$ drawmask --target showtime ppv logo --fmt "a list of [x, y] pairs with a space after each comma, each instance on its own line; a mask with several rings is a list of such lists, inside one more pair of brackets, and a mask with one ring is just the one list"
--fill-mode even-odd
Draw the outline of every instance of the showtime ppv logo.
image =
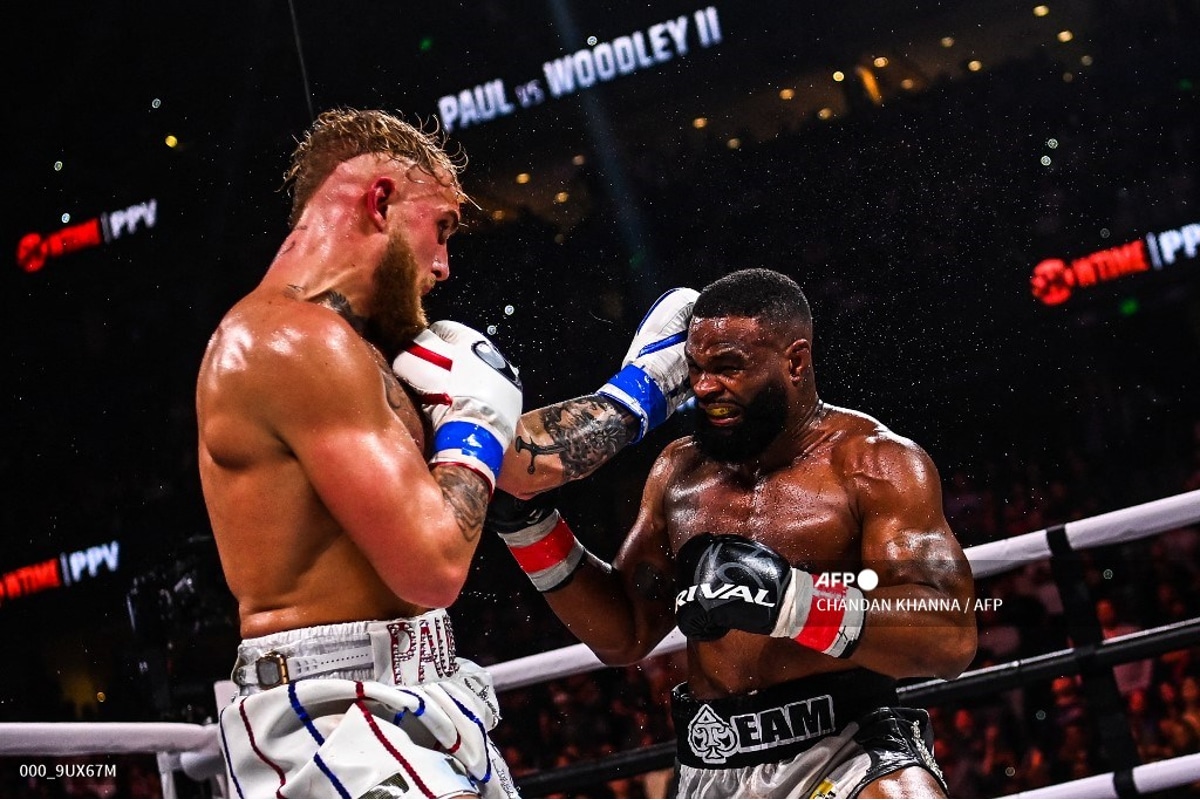
[[1036, 298], [1047, 305], [1058, 305], [1069, 299], [1075, 290], [1114, 280], [1127, 275], [1160, 270], [1184, 260], [1195, 260], [1200, 243], [1200, 223], [1192, 223], [1177, 229], [1147, 234], [1144, 238], [1093, 253], [1073, 260], [1069, 263], [1061, 259], [1046, 259], [1036, 265], [1031, 276], [1031, 291]]
[[133, 205], [124, 209], [116, 210], [48, 234], [30, 233], [22, 237], [17, 247], [17, 264], [26, 272], [36, 272], [44, 267], [48, 259], [60, 257], [69, 253], [102, 245], [126, 235], [155, 227], [157, 219], [157, 201], [153, 198], [147, 202]]
[[8, 571], [0, 575], [0, 603], [46, 590], [77, 584], [85, 579], [97, 577], [102, 571], [115, 573], [119, 566], [119, 541], [114, 541], [71, 552], [65, 552], [56, 557]]

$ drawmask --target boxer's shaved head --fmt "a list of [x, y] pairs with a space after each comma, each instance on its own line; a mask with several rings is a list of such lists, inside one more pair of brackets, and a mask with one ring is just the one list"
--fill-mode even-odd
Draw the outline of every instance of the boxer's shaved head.
[[694, 318], [744, 317], [758, 320], [792, 339], [799, 338], [812, 339], [812, 316], [808, 301], [798, 284], [788, 276], [772, 270], [757, 268], [750, 268], [731, 273], [707, 285], [698, 298], [693, 311]]

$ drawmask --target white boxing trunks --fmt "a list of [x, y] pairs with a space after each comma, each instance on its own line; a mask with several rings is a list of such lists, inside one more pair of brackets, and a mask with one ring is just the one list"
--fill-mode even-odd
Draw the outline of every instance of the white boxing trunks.
[[704, 701], [693, 697], [683, 684], [672, 695], [672, 712], [678, 743], [679, 776], [677, 796], [691, 798], [855, 798], [867, 784], [898, 770], [914, 766], [930, 771], [945, 792], [944, 778], [931, 753], [933, 736], [926, 711], [896, 706], [895, 681], [873, 672], [857, 669], [796, 680], [752, 693]]
[[520, 797], [506, 765], [488, 734], [500, 717], [489, 673], [470, 661], [456, 657], [449, 615], [441, 608], [413, 618], [333, 624], [287, 631], [242, 641], [233, 675], [240, 692], [220, 713], [220, 738], [228, 769], [230, 792], [239, 797], [400, 797], [437, 798], [468, 794], [489, 798]]

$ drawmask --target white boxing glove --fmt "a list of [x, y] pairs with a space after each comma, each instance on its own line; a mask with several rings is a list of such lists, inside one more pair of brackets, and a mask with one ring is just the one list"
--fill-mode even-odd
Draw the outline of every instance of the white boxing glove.
[[505, 451], [511, 443], [522, 411], [522, 389], [517, 370], [484, 335], [460, 323], [444, 320], [435, 322], [422, 332], [397, 356], [392, 366], [395, 375], [419, 394], [423, 408], [434, 428], [434, 454], [430, 463], [454, 463], [471, 468], [487, 479], [493, 490]]
[[691, 288], [679, 287], [668, 291], [657, 299], [639, 325], [622, 365], [622, 369], [597, 391], [625, 407], [639, 419], [639, 431], [633, 441], [637, 442], [651, 430], [665, 421], [690, 395], [687, 364], [684, 354], [684, 345], [693, 307], [699, 293]]

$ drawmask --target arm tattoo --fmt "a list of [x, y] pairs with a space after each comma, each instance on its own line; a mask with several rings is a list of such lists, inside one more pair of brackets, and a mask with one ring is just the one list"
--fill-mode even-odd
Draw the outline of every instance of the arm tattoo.
[[466, 541], [473, 542], [478, 538], [484, 521], [489, 501], [487, 484], [480, 476], [463, 467], [434, 469], [433, 475], [454, 513], [461, 532]]
[[540, 420], [550, 439], [550, 443], [538, 443], [518, 437], [515, 443], [517, 452], [524, 450], [530, 453], [528, 472], [534, 474], [537, 456], [559, 454], [565, 479], [572, 480], [587, 475], [609, 460], [628, 443], [630, 436], [626, 421], [614, 406], [594, 396], [587, 396], [550, 406], [539, 412]]

